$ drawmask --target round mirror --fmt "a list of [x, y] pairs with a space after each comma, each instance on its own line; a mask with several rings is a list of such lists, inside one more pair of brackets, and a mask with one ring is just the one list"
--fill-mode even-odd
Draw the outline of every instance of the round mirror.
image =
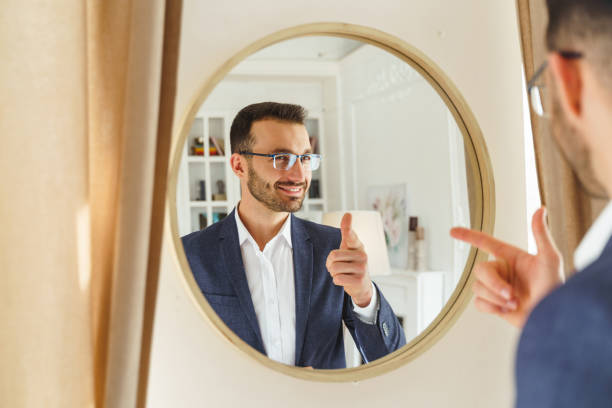
[[[290, 29], [257, 42], [229, 61], [200, 91], [184, 121], [174, 153], [169, 192], [169, 208], [177, 255], [190, 293], [214, 326], [231, 342], [265, 364], [295, 376], [314, 379], [353, 380], [369, 377], [405, 362], [433, 343], [450, 324], [470, 296], [464, 289], [478, 252], [448, 236], [452, 225], [493, 231], [493, 185], [488, 156], [478, 126], [459, 94], [437, 67], [409, 46], [379, 31], [347, 25], [321, 24]], [[347, 211], [351, 217], [341, 221]]]

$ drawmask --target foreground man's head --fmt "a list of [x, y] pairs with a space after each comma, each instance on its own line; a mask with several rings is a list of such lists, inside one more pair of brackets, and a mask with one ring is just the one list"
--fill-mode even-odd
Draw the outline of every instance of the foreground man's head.
[[608, 0], [548, 0], [549, 22], [546, 37], [547, 46], [549, 53], [547, 61], [548, 68], [544, 70], [548, 92], [545, 96], [548, 104], [546, 113], [551, 117], [552, 133], [563, 154], [575, 172], [585, 190], [593, 196], [609, 196], [612, 189], [612, 162], [610, 158], [612, 151], [612, 2]]

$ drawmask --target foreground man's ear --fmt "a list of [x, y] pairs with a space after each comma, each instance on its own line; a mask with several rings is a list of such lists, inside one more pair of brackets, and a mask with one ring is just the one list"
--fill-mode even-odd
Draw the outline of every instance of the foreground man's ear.
[[579, 128], [582, 120], [582, 112], [583, 62], [581, 59], [565, 58], [558, 53], [550, 53], [548, 57], [551, 79], [550, 88], [554, 87], [556, 91], [556, 95], [563, 110], [566, 118], [572, 126]]

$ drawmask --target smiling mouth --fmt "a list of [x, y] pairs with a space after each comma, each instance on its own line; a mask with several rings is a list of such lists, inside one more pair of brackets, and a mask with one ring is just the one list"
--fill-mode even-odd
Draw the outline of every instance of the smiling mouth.
[[284, 186], [278, 185], [277, 188], [283, 192], [290, 195], [300, 195], [304, 190], [304, 186]]

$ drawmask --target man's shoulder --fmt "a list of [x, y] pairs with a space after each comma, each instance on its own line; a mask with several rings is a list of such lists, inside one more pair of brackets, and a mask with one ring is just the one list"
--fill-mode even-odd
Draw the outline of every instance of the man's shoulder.
[[517, 407], [531, 407], [608, 406], [612, 391], [609, 385], [612, 381], [612, 348], [608, 345], [612, 334], [612, 254], [604, 253], [599, 259], [577, 274], [542, 300], [533, 310], [523, 329], [518, 349], [516, 366], [517, 398]]
[[197, 248], [208, 247], [212, 243], [218, 240], [221, 234], [221, 231], [223, 226], [223, 222], [217, 222], [202, 230], [196, 231], [181, 237], [182, 242], [186, 253], [189, 254], [193, 248]]
[[571, 321], [574, 316], [577, 323], [587, 324], [590, 319], [604, 319], [608, 320], [612, 318], [612, 253], [604, 253], [600, 258], [583, 270], [573, 275], [567, 282], [556, 289], [541, 301], [534, 309], [529, 320], [548, 320], [552, 317], [557, 317], [567, 322]]

